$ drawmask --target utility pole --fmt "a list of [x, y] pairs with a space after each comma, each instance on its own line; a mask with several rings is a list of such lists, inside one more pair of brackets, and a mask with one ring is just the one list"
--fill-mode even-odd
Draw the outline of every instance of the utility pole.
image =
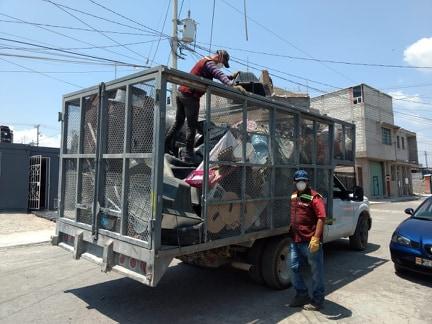
[[425, 159], [426, 169], [428, 169], [428, 162], [427, 151], [424, 151]]
[[[172, 31], [171, 53], [171, 68], [176, 69], [177, 69], [177, 59], [178, 37], [178, 27], [177, 29], [178, 23], [178, 0], [173, 0], [173, 10]], [[176, 86], [173, 82], [172, 84], [171, 91], [171, 97], [170, 99], [171, 105], [174, 105], [176, 94]]]
[[36, 146], [39, 146], [39, 141], [40, 133], [39, 128], [40, 130], [40, 124], [36, 124], [38, 125], [35, 125], [35, 127], [37, 131], [36, 136], [37, 137], [36, 140]]
[[175, 69], [177, 69], [177, 58], [178, 38], [178, 28], [177, 30], [178, 22], [178, 16], [177, 18], [178, 12], [178, 0], [173, 0], [173, 18], [172, 23], [173, 21], [172, 28], [172, 36], [171, 57], [171, 67]]

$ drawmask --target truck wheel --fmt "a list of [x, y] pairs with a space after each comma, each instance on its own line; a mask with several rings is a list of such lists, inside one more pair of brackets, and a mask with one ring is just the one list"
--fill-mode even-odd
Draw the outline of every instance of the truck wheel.
[[267, 286], [279, 290], [288, 288], [291, 284], [290, 275], [290, 266], [289, 262], [290, 248], [290, 238], [283, 236], [281, 237], [276, 237], [269, 240], [264, 249], [262, 259], [262, 270], [263, 278]]
[[352, 236], [349, 237], [350, 247], [351, 249], [359, 251], [362, 251], [366, 249], [368, 244], [368, 236], [369, 228], [368, 219], [367, 215], [364, 215], [364, 214], [359, 217], [355, 232]]
[[262, 273], [262, 260], [263, 252], [265, 247], [266, 239], [261, 239], [255, 241], [253, 245], [248, 251], [247, 258], [247, 262], [251, 264], [251, 266], [248, 272], [251, 279], [255, 282], [259, 284], [264, 284], [264, 281]]

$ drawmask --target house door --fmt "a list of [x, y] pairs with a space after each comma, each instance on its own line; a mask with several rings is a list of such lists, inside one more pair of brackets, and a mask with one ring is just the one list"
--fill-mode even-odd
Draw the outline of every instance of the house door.
[[30, 161], [29, 184], [28, 208], [32, 210], [39, 210], [41, 201], [41, 191], [42, 169], [42, 155], [31, 156]]
[[384, 187], [383, 182], [383, 176], [382, 167], [381, 163], [377, 162], [370, 162], [370, 166], [371, 184], [370, 183], [371, 188], [372, 196], [382, 196]]
[[380, 194], [380, 190], [378, 176], [373, 176], [373, 196], [379, 196]]

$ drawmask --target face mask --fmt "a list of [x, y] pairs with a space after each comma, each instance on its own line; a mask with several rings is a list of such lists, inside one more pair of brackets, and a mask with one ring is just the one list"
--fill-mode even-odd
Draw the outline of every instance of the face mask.
[[217, 69], [218, 67], [219, 69], [223, 67], [223, 63], [217, 63], [216, 67], [217, 65]]
[[300, 182], [296, 182], [296, 186], [297, 190], [301, 192], [305, 190], [306, 188], [306, 183], [303, 181], [298, 181]]

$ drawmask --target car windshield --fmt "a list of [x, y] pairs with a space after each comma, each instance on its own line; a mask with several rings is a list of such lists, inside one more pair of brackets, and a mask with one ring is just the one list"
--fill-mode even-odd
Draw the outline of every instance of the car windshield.
[[428, 199], [417, 209], [413, 216], [413, 218], [425, 219], [432, 220], [432, 199]]

